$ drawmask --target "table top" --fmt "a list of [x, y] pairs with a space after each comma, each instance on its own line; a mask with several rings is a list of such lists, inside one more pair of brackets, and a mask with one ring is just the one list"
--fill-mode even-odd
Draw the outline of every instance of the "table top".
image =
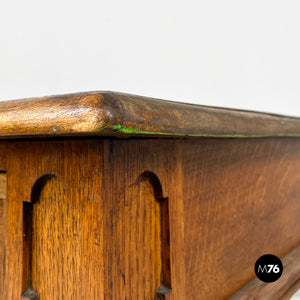
[[0, 139], [15, 138], [54, 137], [59, 136], [109, 136], [121, 138], [136, 137], [149, 137], [192, 138], [209, 137], [236, 138], [259, 137], [300, 137], [300, 118], [290, 117], [264, 113], [213, 107], [156, 99], [128, 94], [105, 91], [96, 91], [34, 98], [0, 102]]

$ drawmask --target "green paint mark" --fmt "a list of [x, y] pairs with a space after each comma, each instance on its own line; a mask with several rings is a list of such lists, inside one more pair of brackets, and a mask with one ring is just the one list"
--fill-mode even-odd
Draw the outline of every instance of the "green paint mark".
[[119, 123], [119, 125], [115, 125], [111, 128], [116, 129], [122, 129], [122, 127]]
[[140, 130], [139, 128], [128, 127], [124, 128], [119, 124], [117, 125], [113, 125], [111, 128], [106, 126], [97, 129], [90, 132], [99, 132], [107, 130], [111, 130], [111, 129], [121, 133], [130, 134], [136, 134], [157, 135], [175, 136], [196, 137], [214, 137], [235, 138], [250, 138], [271, 137], [300, 137], [300, 132], [299, 134], [295, 133], [291, 133], [271, 135], [255, 135], [233, 134], [207, 134], [203, 133], [195, 134], [170, 133], [162, 132], [153, 132]]
[[155, 132], [143, 131], [137, 128], [129, 127], [125, 128], [121, 128], [120, 125], [116, 125], [118, 126], [114, 126], [111, 128], [118, 130], [118, 132], [120, 132], [130, 134], [140, 134], [163, 135], [171, 135], [182, 136], [186, 136], [186, 134], [172, 133], [159, 132]]

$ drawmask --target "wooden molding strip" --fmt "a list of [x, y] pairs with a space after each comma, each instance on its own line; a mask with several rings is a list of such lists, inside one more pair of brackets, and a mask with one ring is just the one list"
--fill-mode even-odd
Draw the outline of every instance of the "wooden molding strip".
[[300, 287], [300, 246], [298, 246], [281, 259], [283, 266], [283, 272], [281, 277], [276, 281], [272, 283], [265, 283], [261, 281], [257, 278], [253, 279], [250, 283], [231, 297], [230, 300], [247, 300], [251, 299], [262, 300], [279, 300], [290, 299], [293, 295]]
[[88, 92], [73, 94], [0, 102], [0, 138], [13, 138], [59, 136], [104, 136], [129, 137], [135, 136], [152, 137], [174, 137], [178, 138], [207, 137], [232, 137], [236, 138], [251, 137], [300, 137], [300, 118], [288, 117], [263, 113], [203, 106], [155, 99], [144, 97], [112, 92]]

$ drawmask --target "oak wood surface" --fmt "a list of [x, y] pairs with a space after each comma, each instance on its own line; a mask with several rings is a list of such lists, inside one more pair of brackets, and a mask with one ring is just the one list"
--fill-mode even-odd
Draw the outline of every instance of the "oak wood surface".
[[300, 136], [300, 119], [263, 113], [203, 106], [162, 100], [113, 92], [89, 92], [82, 93], [0, 102], [0, 139], [9, 138], [46, 136], [80, 136], [84, 135], [95, 136], [105, 136], [128, 137], [132, 136], [145, 137], [170, 137], [177, 138], [181, 137], [197, 138], [205, 136], [218, 137], [255, 137], [278, 136]]
[[[0, 300], [27, 299], [157, 299], [173, 300], [190, 299], [226, 299], [234, 294], [239, 300], [248, 297], [265, 299], [288, 298], [299, 283], [300, 201], [300, 119], [275, 115], [186, 104], [112, 92], [90, 92], [4, 102], [0, 103], [0, 203]], [[279, 282], [265, 286], [254, 280], [254, 266], [256, 259], [267, 252], [283, 258], [285, 271]]]
[[[92, 141], [44, 142], [23, 142], [9, 144], [7, 184], [6, 258], [5, 291], [1, 294], [3, 299], [18, 299], [27, 290], [29, 278], [24, 275], [32, 273], [32, 285], [35, 291], [41, 295], [41, 299], [101, 299], [103, 292], [103, 251], [102, 204], [101, 192], [102, 186], [102, 141]], [[30, 251], [32, 258], [32, 266], [25, 262], [24, 252], [29, 251], [23, 247], [28, 246], [23, 235], [23, 201], [34, 202], [33, 221], [34, 226], [32, 247]], [[39, 187], [35, 183], [48, 174], [55, 174], [56, 178], [46, 182], [41, 188], [40, 192], [32, 192], [33, 187]], [[25, 268], [31, 269], [26, 272]]]
[[[113, 145], [106, 152], [111, 154], [106, 160], [113, 173], [109, 177], [117, 181], [133, 182], [137, 175], [144, 170], [151, 170], [160, 178], [165, 195], [169, 198], [170, 204], [171, 268], [172, 292], [167, 299], [225, 299], [244, 286], [254, 275], [253, 269], [256, 259], [263, 254], [270, 253], [281, 256], [300, 244], [299, 204], [300, 184], [300, 141], [295, 139], [237, 140], [225, 140], [203, 139], [204, 140], [177, 141], [173, 143], [171, 141], [151, 140], [112, 141]], [[124, 191], [118, 184], [117, 190]]]
[[0, 144], [0, 294], [4, 291], [5, 269], [5, 237], [6, 215], [6, 205], [7, 185], [7, 176], [6, 172], [7, 168], [7, 144], [4, 140]]
[[5, 260], [5, 226], [6, 216], [5, 218], [6, 210], [6, 184], [7, 180], [6, 173], [4, 172], [0, 172], [0, 292], [4, 290], [5, 269], [4, 258]]
[[[300, 140], [295, 138], [237, 139], [121, 139], [98, 138], [99, 139], [11, 141], [6, 142], [7, 160], [5, 164], [7, 173], [7, 187], [5, 239], [5, 280], [1, 299], [20, 299], [21, 293], [34, 290], [42, 299], [154, 299], [155, 295], [159, 299], [226, 299], [245, 286], [254, 276], [254, 263], [260, 255], [270, 253], [282, 257], [300, 244], [299, 202], [300, 188]], [[24, 213], [24, 202], [32, 203], [34, 214]], [[32, 239], [27, 239], [31, 231], [23, 228], [32, 218]]]
[[[142, 182], [138, 179], [145, 172], [153, 172], [161, 184], [161, 195], [169, 200], [169, 206], [170, 248], [164, 247], [164, 254], [171, 257], [171, 267], [167, 267], [167, 262], [162, 255], [161, 262], [163, 266], [157, 265], [158, 271], [165, 270], [166, 279], [150, 283], [150, 287], [153, 283], [156, 291], [162, 283], [173, 291], [166, 293], [163, 298], [156, 299], [184, 299], [185, 295], [184, 288], [185, 276], [183, 256], [184, 243], [183, 238], [183, 229], [181, 189], [182, 185], [180, 176], [181, 172], [180, 155], [181, 144], [175, 141], [170, 140], [166, 142], [154, 141], [105, 140], [104, 147], [104, 190], [106, 195], [105, 214], [108, 219], [106, 223], [111, 225], [107, 230], [106, 240], [111, 241], [105, 246], [104, 257], [109, 258], [107, 263], [111, 267], [106, 269], [105, 278], [107, 289], [104, 299], [154, 299], [153, 289], [151, 294], [149, 289], [145, 289], [145, 283], [154, 275], [146, 264], [149, 257], [153, 256], [148, 245], [154, 242], [154, 247], [159, 247], [160, 242], [154, 239], [147, 241], [152, 222], [148, 215], [151, 211], [146, 205], [147, 197], [136, 197], [136, 190]], [[168, 222], [166, 214], [162, 214], [161, 222]], [[126, 281], [119, 284], [124, 273]], [[127, 245], [129, 239], [134, 246]], [[144, 241], [139, 237], [144, 234]], [[161, 255], [158, 250], [156, 255]]]
[[7, 154], [8, 152], [7, 143], [8, 142], [2, 141], [0, 143], [0, 171], [6, 171], [7, 167]]
[[254, 264], [261, 255], [270, 253], [281, 257], [300, 244], [300, 224], [299, 220], [300, 204], [300, 140], [296, 139], [230, 140], [215, 141], [210, 139], [201, 141], [193, 140], [185, 142], [182, 161], [183, 171], [184, 218], [186, 281], [189, 287], [186, 291], [186, 299], [226, 299], [250, 281], [254, 276]]

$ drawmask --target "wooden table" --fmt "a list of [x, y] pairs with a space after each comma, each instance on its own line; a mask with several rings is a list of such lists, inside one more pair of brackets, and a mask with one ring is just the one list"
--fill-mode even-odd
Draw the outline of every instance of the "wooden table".
[[[300, 209], [300, 119], [275, 115], [185, 104], [111, 92], [92, 92], [12, 101], [0, 103], [0, 291], [1, 299], [128, 299], [228, 299], [287, 299], [300, 285]], [[277, 282], [267, 284], [255, 279], [254, 264], [258, 257], [270, 253], [282, 258], [284, 265], [283, 275]]]

